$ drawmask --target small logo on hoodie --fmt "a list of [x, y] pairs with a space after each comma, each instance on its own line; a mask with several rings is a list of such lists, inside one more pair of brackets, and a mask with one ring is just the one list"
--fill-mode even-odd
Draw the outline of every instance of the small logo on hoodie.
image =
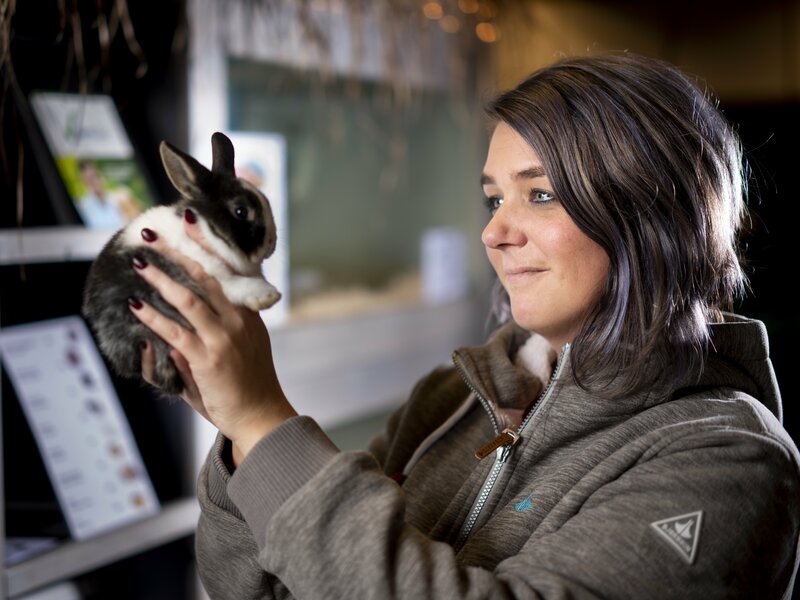
[[530, 494], [522, 500], [518, 502], [514, 505], [517, 512], [526, 512], [530, 511], [533, 507], [532, 498], [532, 494]]
[[680, 556], [690, 564], [693, 564], [697, 551], [700, 529], [702, 521], [702, 510], [657, 521], [650, 524], [653, 529], [674, 549], [678, 552]]

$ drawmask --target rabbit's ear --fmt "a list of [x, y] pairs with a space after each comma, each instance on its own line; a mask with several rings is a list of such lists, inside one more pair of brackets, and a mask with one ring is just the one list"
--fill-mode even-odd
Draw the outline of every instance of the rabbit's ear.
[[211, 172], [194, 158], [186, 154], [165, 141], [161, 141], [159, 148], [163, 165], [168, 176], [174, 187], [184, 196], [188, 198], [195, 197], [210, 185]]
[[234, 156], [234, 149], [231, 140], [221, 132], [217, 132], [212, 135], [212, 174], [235, 177]]

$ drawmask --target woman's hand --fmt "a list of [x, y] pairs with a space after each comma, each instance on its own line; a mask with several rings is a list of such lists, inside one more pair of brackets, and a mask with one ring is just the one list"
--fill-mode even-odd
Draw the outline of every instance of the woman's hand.
[[[146, 304], [132, 310], [141, 321], [173, 348], [171, 356], [183, 378], [186, 387], [181, 397], [195, 410], [216, 426], [234, 445], [234, 463], [238, 463], [263, 436], [296, 413], [286, 398], [278, 381], [273, 362], [269, 335], [258, 313], [232, 304], [225, 296], [219, 283], [205, 272], [200, 264], [171, 250], [156, 237], [149, 245], [183, 267], [206, 293], [206, 302], [150, 264], [136, 270], [170, 304], [182, 314], [196, 331], [190, 331]], [[153, 369], [153, 350], [148, 347], [143, 353], [143, 375], [147, 380]], [[192, 238], [202, 244], [202, 235], [194, 225], [186, 223], [186, 230]]]

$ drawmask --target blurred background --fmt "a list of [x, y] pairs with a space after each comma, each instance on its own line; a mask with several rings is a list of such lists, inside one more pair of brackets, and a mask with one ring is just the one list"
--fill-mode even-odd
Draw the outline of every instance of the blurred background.
[[[558, 57], [624, 49], [666, 59], [684, 69], [713, 94], [742, 137], [750, 172], [751, 227], [745, 236], [752, 292], [739, 311], [765, 321], [771, 337], [771, 354], [782, 389], [785, 427], [800, 440], [800, 412], [792, 370], [799, 324], [792, 291], [798, 253], [791, 237], [798, 221], [800, 112], [800, 2], [577, 0], [163, 0], [155, 2], [120, 0], [1, 0], [0, 5], [0, 64], [3, 74], [0, 107], [0, 328], [77, 314], [88, 265], [113, 231], [92, 227], [80, 216], [78, 195], [49, 143], [45, 122], [31, 100], [39, 93], [111, 97], [133, 152], [128, 160], [141, 174], [152, 202], [169, 203], [176, 195], [161, 167], [157, 144], [165, 139], [205, 161], [210, 158], [210, 133], [223, 130], [235, 138], [238, 169], [267, 191], [276, 211], [280, 251], [268, 262], [284, 300], [264, 318], [270, 324], [279, 375], [300, 411], [315, 416], [343, 448], [361, 448], [403, 400], [416, 378], [448, 359], [453, 347], [480, 342], [485, 335], [491, 273], [478, 237], [486, 220], [478, 180], [489, 135], [481, 115], [483, 102]], [[194, 478], [214, 434], [179, 405], [166, 404], [130, 382], [113, 381], [162, 506], [162, 516], [85, 541], [71, 540], [13, 385], [3, 376], [4, 515], [0, 535], [57, 539], [55, 548], [1, 569], [3, 597], [22, 597], [49, 588], [65, 598], [202, 598], [192, 567], [192, 533], [195, 520]]]

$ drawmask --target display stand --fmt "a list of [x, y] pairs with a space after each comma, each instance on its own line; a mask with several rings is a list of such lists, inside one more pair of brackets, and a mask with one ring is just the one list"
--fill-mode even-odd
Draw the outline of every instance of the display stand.
[[[0, 560], [0, 598], [15, 598], [48, 585], [78, 577], [100, 568], [188, 537], [193, 534], [199, 514], [199, 506], [193, 492], [196, 473], [192, 467], [191, 444], [184, 443], [182, 463], [184, 472], [182, 476], [184, 494], [162, 503], [161, 510], [155, 514], [80, 540], [60, 540], [56, 546], [10, 566]], [[28, 230], [0, 230], [0, 267], [8, 268], [20, 265], [30, 270], [41, 264], [73, 264], [77, 261], [87, 261], [96, 255], [111, 233], [107, 231], [88, 230], [82, 227], [54, 227]], [[0, 557], [6, 555], [5, 543], [7, 534], [4, 477], [0, 478]], [[190, 440], [192, 424], [191, 413], [178, 404], [167, 408], [174, 410], [182, 438]], [[0, 311], [0, 327], [9, 319], [8, 311]], [[0, 389], [0, 410], [9, 399], [3, 397]], [[0, 310], [7, 305], [0, 291]], [[2, 432], [0, 427], [0, 442], [4, 442]], [[7, 452], [13, 450], [0, 445]]]

